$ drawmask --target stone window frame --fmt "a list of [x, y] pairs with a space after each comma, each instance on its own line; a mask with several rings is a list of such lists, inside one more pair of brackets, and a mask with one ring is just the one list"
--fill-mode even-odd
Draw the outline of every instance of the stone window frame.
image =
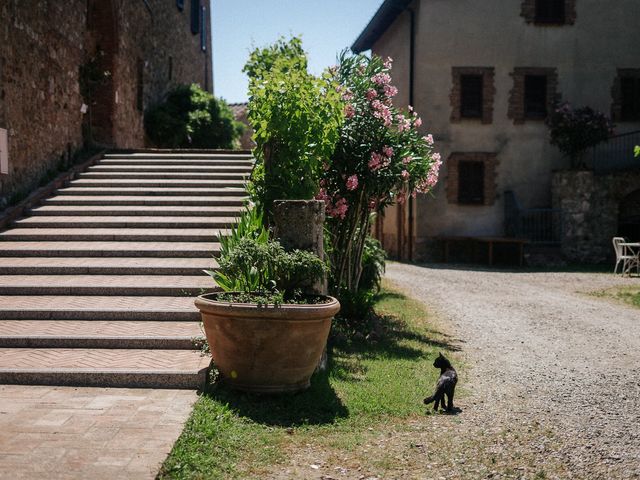
[[[480, 121], [483, 124], [491, 124], [493, 121], [493, 110], [494, 98], [496, 93], [495, 84], [495, 67], [452, 67], [452, 89], [450, 95], [450, 102], [452, 109], [450, 120], [453, 123], [468, 122], [476, 122]], [[477, 118], [462, 118], [461, 109], [462, 94], [461, 89], [461, 79], [463, 75], [478, 75], [482, 76], [483, 86], [482, 90], [483, 100], [481, 117]]]
[[614, 122], [636, 122], [639, 120], [622, 120], [622, 96], [621, 79], [627, 77], [640, 78], [640, 68], [618, 68], [617, 72], [611, 92], [613, 101], [611, 108], [611, 116]]
[[[478, 206], [490, 206], [495, 203], [497, 191], [497, 174], [498, 158], [496, 153], [492, 152], [454, 152], [449, 155], [447, 162], [447, 178], [446, 187], [448, 203], [471, 207]], [[483, 204], [459, 203], [459, 163], [462, 161], [475, 162], [482, 162], [484, 165], [484, 176], [483, 180], [484, 194]]]
[[576, 0], [564, 0], [564, 22], [560, 23], [541, 22], [537, 20], [536, 11], [536, 6], [537, 0], [523, 0], [521, 6], [521, 15], [527, 24], [533, 24], [539, 26], [555, 26], [574, 25], [577, 17], [576, 8]]
[[512, 119], [514, 124], [523, 124], [526, 122], [543, 122], [545, 118], [527, 118], [525, 112], [525, 77], [530, 75], [533, 76], [547, 76], [547, 115], [551, 112], [560, 99], [560, 95], [558, 91], [558, 74], [556, 68], [548, 67], [516, 67], [510, 75], [513, 79], [513, 86], [509, 95], [508, 118]]

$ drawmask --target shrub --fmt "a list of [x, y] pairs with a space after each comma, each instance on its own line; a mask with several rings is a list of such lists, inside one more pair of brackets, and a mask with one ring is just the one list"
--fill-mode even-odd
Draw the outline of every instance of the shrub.
[[582, 167], [581, 154], [588, 148], [607, 140], [613, 133], [613, 125], [607, 116], [588, 107], [573, 109], [569, 103], [564, 103], [549, 116], [547, 123], [550, 133], [550, 143], [558, 147], [563, 154], [570, 158], [572, 168]]
[[265, 209], [268, 219], [273, 199], [311, 199], [318, 191], [318, 184], [323, 162], [328, 160], [338, 139], [338, 129], [342, 119], [342, 105], [336, 87], [327, 74], [319, 78], [308, 73], [306, 56], [299, 38], [293, 38], [288, 41], [281, 39], [271, 46], [253, 51], [243, 70], [249, 75], [249, 94], [248, 117], [254, 131], [256, 165], [250, 187], [250, 193]]
[[219, 271], [212, 274], [218, 282], [218, 277], [222, 276], [226, 279], [234, 279], [241, 292], [260, 294], [269, 301], [290, 301], [301, 295], [301, 289], [322, 278], [326, 272], [326, 266], [323, 261], [311, 252], [296, 250], [287, 253], [278, 241], [270, 241], [263, 243], [257, 242], [249, 238], [242, 238], [233, 249], [226, 254], [221, 256]]
[[365, 240], [362, 259], [362, 272], [359, 287], [361, 290], [378, 292], [380, 290], [382, 277], [385, 271], [386, 253], [378, 240], [368, 235]]
[[157, 146], [161, 148], [233, 148], [244, 130], [244, 126], [233, 119], [233, 114], [224, 101], [217, 99], [210, 93], [201, 89], [197, 84], [178, 86], [168, 93], [166, 100], [162, 103], [150, 109], [145, 116], [145, 130], [150, 140]]
[[391, 59], [384, 61], [376, 55], [369, 57], [362, 55], [350, 56], [344, 53], [340, 56], [339, 65], [332, 70], [335, 80], [340, 86], [345, 118], [335, 150], [330, 161], [325, 165], [318, 198], [325, 201], [331, 245], [332, 291], [339, 292], [346, 289], [354, 295], [358, 292], [363, 272], [362, 259], [369, 232], [370, 212], [381, 212], [388, 206], [396, 202], [401, 203], [418, 192], [428, 192], [436, 184], [441, 163], [440, 155], [433, 152], [433, 139], [431, 135], [423, 136], [419, 131], [422, 121], [410, 106], [406, 113], [392, 106], [392, 99], [398, 89], [391, 84]]

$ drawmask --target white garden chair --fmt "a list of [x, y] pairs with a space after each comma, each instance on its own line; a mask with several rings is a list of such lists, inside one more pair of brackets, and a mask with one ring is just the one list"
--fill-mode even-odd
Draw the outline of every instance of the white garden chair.
[[621, 262], [622, 264], [621, 274], [630, 273], [631, 268], [634, 267], [638, 268], [638, 256], [630, 249], [625, 246], [626, 240], [622, 237], [614, 237], [612, 241], [616, 256], [616, 262], [614, 270], [615, 275]]

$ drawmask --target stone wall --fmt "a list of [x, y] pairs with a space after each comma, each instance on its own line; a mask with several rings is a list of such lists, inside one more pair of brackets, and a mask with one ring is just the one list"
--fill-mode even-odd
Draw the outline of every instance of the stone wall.
[[80, 67], [96, 54], [98, 47], [108, 52], [103, 67], [110, 72], [109, 81], [98, 89], [92, 109], [94, 139], [100, 143], [126, 148], [144, 147], [143, 110], [160, 100], [171, 86], [181, 83], [197, 83], [212, 92], [210, 37], [210, 0], [199, 0], [206, 9], [206, 51], [202, 50], [200, 33], [194, 35], [190, 29], [191, 7], [199, 2], [185, 1], [183, 11], [178, 10], [175, 0], [80, 0], [57, 1], [35, 0], [5, 0], [0, 3], [0, 127], [9, 130], [9, 175], [0, 175], [0, 211], [18, 195], [27, 194], [51, 173], [69, 167], [75, 154], [84, 145], [83, 126], [89, 119], [80, 112], [84, 101], [80, 92]]
[[612, 238], [618, 235], [619, 229], [618, 222], [620, 201], [630, 194], [640, 189], [640, 172], [626, 172], [599, 176], [590, 171], [560, 171], [554, 173], [552, 179], [552, 202], [554, 208], [561, 208], [563, 215], [562, 251], [569, 261], [585, 263], [601, 263], [611, 260], [614, 256]]

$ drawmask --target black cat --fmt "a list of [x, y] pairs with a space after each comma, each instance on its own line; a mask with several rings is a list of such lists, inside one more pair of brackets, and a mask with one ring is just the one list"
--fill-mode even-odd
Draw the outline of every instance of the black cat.
[[447, 412], [454, 412], [453, 400], [455, 388], [457, 381], [457, 375], [456, 371], [451, 364], [449, 360], [440, 353], [434, 362], [433, 367], [441, 369], [441, 374], [437, 382], [435, 393], [431, 396], [424, 399], [424, 404], [429, 404], [435, 401], [434, 410], [437, 411], [440, 405], [445, 409], [445, 393], [448, 400], [446, 408]]

